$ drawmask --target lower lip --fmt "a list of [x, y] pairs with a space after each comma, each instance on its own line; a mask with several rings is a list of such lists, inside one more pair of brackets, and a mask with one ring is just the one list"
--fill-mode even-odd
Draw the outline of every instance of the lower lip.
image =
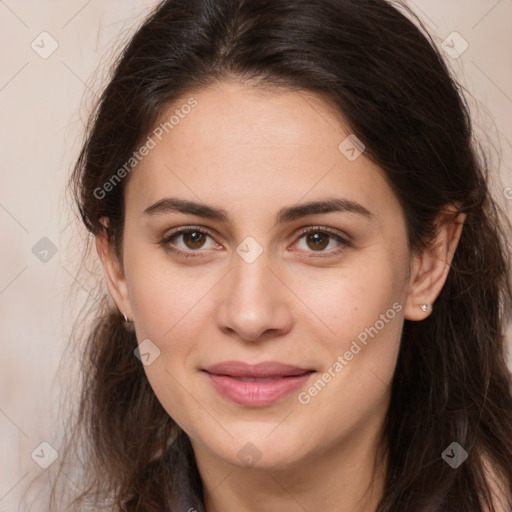
[[289, 394], [294, 390], [302, 386], [305, 382], [314, 372], [309, 372], [303, 375], [277, 378], [275, 380], [261, 381], [242, 381], [232, 377], [221, 375], [217, 375], [206, 372], [214, 388], [223, 396], [240, 405], [251, 407], [258, 407], [269, 405]]

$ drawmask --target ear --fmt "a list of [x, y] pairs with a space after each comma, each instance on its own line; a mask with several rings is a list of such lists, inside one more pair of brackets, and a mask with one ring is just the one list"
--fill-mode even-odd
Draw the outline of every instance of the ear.
[[120, 262], [114, 251], [108, 235], [108, 219], [103, 217], [100, 220], [105, 227], [100, 234], [96, 235], [96, 249], [103, 267], [107, 287], [121, 314], [126, 314], [128, 320], [132, 320], [132, 315], [124, 273]]
[[[408, 295], [406, 301], [405, 311], [404, 315], [406, 319], [416, 321], [422, 320], [429, 316], [432, 310], [432, 306], [440, 293], [446, 281], [452, 260], [459, 242], [466, 215], [460, 212], [455, 205], [449, 205], [438, 213], [436, 221], [437, 233], [433, 242], [420, 254], [415, 254], [412, 261]], [[424, 304], [429, 306], [428, 311], [423, 311], [420, 306]]]

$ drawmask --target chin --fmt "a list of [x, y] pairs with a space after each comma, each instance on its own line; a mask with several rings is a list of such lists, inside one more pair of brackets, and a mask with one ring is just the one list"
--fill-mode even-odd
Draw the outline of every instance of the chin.
[[248, 468], [270, 470], [286, 469], [298, 463], [302, 457], [302, 451], [304, 448], [300, 441], [294, 442], [286, 439], [273, 434], [268, 435], [272, 428], [265, 427], [251, 435], [246, 434], [237, 436], [226, 447], [228, 451], [226, 461], [241, 468]]

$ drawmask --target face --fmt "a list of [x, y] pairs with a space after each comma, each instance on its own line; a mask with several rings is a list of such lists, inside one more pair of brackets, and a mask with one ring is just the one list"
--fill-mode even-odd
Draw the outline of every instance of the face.
[[[222, 83], [192, 95], [197, 103], [160, 139], [131, 173], [125, 189], [126, 207], [123, 247], [124, 277], [114, 292], [120, 310], [134, 321], [139, 344], [144, 340], [148, 364], [144, 368], [152, 388], [168, 414], [188, 433], [194, 446], [226, 462], [241, 466], [250, 459], [260, 467], [286, 467], [338, 448], [363, 432], [378, 432], [389, 402], [389, 386], [395, 366], [410, 283], [410, 259], [403, 211], [379, 168], [355, 147], [342, 120], [319, 99], [302, 92], [261, 92], [243, 85]], [[302, 369], [303, 377], [278, 376], [271, 382], [242, 382], [234, 377], [215, 378], [203, 370], [224, 361], [284, 363]], [[196, 203], [208, 212], [174, 207], [166, 197]], [[329, 208], [299, 208], [307, 204], [331, 200]], [[172, 110], [188, 102], [188, 96]]]

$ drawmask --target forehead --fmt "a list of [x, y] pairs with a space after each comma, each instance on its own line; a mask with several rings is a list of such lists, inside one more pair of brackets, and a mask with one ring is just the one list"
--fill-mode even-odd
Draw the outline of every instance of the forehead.
[[[179, 196], [237, 208], [250, 207], [256, 212], [258, 204], [293, 203], [302, 199], [313, 200], [327, 193], [357, 197], [358, 201], [374, 202], [380, 192], [384, 197], [390, 192], [380, 170], [364, 154], [352, 161], [342, 152], [344, 142], [350, 134], [341, 116], [318, 97], [302, 91], [264, 90], [256, 89], [236, 83], [221, 83], [187, 96], [173, 104], [156, 127], [172, 119], [159, 138], [153, 136], [155, 145], [136, 167], [129, 181], [126, 192], [127, 202], [139, 212], [165, 195]], [[183, 107], [196, 102], [193, 108]]]

